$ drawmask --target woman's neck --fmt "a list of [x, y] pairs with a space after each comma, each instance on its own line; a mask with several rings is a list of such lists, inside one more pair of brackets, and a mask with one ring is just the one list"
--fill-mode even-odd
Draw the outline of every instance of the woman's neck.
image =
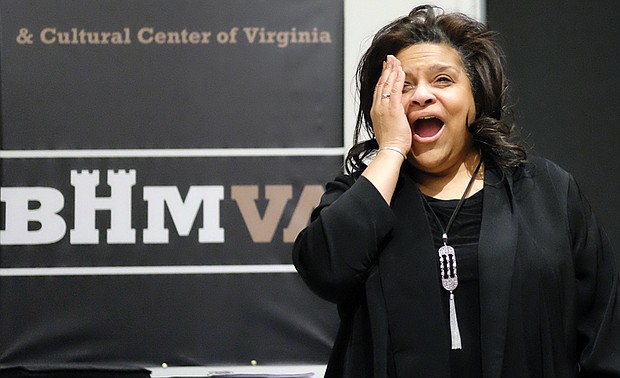
[[[461, 164], [451, 171], [438, 174], [417, 171], [415, 178], [419, 188], [423, 194], [439, 199], [449, 200], [450, 199], [461, 199], [477, 166], [480, 161], [480, 154], [476, 152], [468, 155], [466, 159]], [[484, 184], [484, 166], [481, 167], [467, 196], [471, 196], [481, 190]]]

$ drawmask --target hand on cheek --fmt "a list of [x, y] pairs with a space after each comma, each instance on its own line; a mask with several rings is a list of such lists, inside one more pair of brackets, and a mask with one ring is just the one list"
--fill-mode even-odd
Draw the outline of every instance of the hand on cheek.
[[373, 105], [370, 112], [375, 135], [380, 148], [387, 147], [398, 149], [404, 156], [408, 153], [411, 147], [411, 130], [402, 103], [402, 92], [404, 83], [405, 75], [402, 69], [400, 61], [392, 55], [389, 55], [383, 65], [383, 70], [375, 88], [373, 100]]

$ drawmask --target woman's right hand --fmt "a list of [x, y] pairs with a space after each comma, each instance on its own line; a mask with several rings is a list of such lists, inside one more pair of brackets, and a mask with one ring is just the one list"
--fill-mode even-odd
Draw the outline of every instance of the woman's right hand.
[[401, 166], [411, 148], [412, 138], [411, 130], [401, 101], [405, 76], [399, 60], [389, 54], [383, 66], [383, 71], [375, 88], [372, 108], [370, 114], [372, 119], [375, 136], [380, 147], [374, 159], [361, 174], [370, 181], [380, 193], [387, 203], [390, 204], [397, 182]]
[[380, 148], [387, 147], [396, 148], [401, 151], [406, 156], [411, 149], [412, 137], [410, 126], [406, 116], [402, 101], [402, 94], [404, 83], [405, 75], [402, 69], [400, 61], [393, 55], [388, 55], [383, 65], [383, 71], [376, 85], [374, 93], [373, 102], [370, 113], [373, 125], [374, 133]]

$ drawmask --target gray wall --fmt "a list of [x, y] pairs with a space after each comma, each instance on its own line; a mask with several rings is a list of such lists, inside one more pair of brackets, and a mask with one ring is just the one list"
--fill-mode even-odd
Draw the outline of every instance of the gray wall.
[[508, 71], [512, 84], [512, 101], [515, 105], [517, 120], [533, 153], [548, 157], [574, 174], [605, 227], [616, 249], [620, 248], [620, 216], [620, 197], [618, 193], [620, 186], [620, 160], [617, 147], [620, 141], [620, 73], [618, 69], [620, 54], [620, 24], [616, 18], [620, 13], [620, 2], [616, 0], [586, 0], [552, 1], [526, 0], [515, 2], [499, 0], [487, 0], [487, 21], [492, 29], [499, 31], [508, 58]]

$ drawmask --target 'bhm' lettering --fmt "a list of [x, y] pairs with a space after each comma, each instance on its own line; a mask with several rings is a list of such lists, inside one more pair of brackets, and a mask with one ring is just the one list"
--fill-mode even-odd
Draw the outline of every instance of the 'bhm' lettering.
[[[74, 244], [100, 244], [99, 231], [96, 227], [96, 211], [110, 211], [110, 227], [107, 231], [105, 240], [109, 244], [136, 244], [136, 229], [132, 227], [132, 189], [136, 184], [136, 171], [107, 171], [107, 183], [110, 188], [110, 197], [96, 197], [96, 190], [100, 180], [99, 171], [81, 171], [71, 170], [71, 184], [74, 188], [74, 228], [69, 231], [69, 243]], [[176, 186], [143, 186], [143, 199], [146, 203], [147, 217], [147, 226], [142, 232], [143, 244], [165, 244], [169, 242], [169, 230], [165, 224], [165, 211], [166, 207], [179, 236], [188, 236], [202, 206], [202, 225], [198, 230], [198, 243], [224, 243], [225, 231], [220, 225], [220, 202], [225, 199], [224, 186], [219, 185], [191, 186], [183, 200]], [[51, 244], [61, 240], [66, 236], [67, 224], [59, 213], [64, 208], [65, 198], [59, 190], [49, 187], [2, 187], [0, 191], [0, 201], [5, 203], [5, 227], [0, 232], [0, 245], [32, 245]], [[255, 201], [259, 199], [259, 187], [255, 185], [234, 185], [230, 187], [231, 199], [236, 202], [252, 240], [256, 243], [271, 242], [286, 206], [293, 196], [292, 185], [266, 185], [264, 190], [267, 206], [261, 217]], [[320, 185], [306, 185], [303, 189], [286, 228], [283, 229], [283, 242], [292, 243], [298, 232], [307, 224], [310, 214], [323, 192]], [[38, 230], [28, 226], [33, 223], [39, 224]]]

